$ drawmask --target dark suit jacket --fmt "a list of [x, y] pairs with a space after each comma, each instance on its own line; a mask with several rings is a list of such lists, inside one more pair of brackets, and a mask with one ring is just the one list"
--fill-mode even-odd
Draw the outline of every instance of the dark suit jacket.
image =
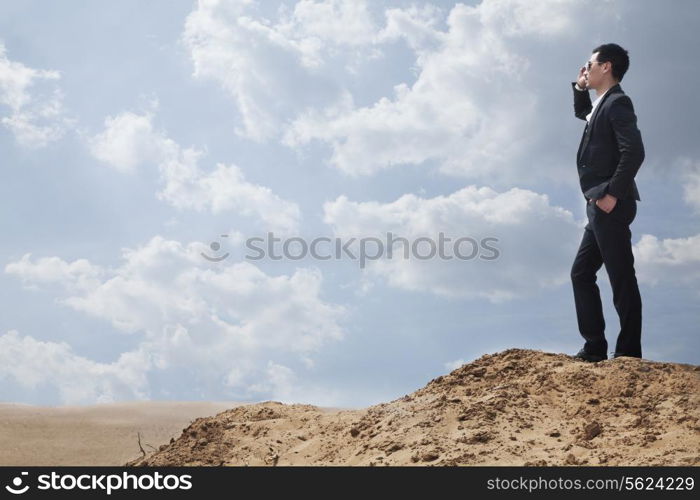
[[[631, 99], [624, 93], [618, 83], [608, 90], [596, 107], [595, 111], [585, 129], [577, 153], [577, 164], [582, 192], [587, 199], [599, 199], [608, 193], [619, 199], [633, 198], [640, 201], [640, 198], [634, 178], [645, 157], [644, 148], [636, 117]], [[580, 91], [575, 88], [575, 82], [572, 82], [575, 116], [585, 121], [585, 116], [593, 109], [588, 91]]]

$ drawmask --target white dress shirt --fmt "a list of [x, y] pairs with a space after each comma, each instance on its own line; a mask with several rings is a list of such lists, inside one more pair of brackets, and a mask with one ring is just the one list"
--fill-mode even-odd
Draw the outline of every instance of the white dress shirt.
[[[587, 123], [588, 122], [590, 122], [590, 119], [594, 112], [596, 108], [596, 107], [600, 101], [607, 92], [610, 89], [607, 89], [604, 93], [597, 97], [597, 98], [592, 104], [592, 108], [590, 112], [586, 116]], [[579, 87], [577, 83], [576, 82], [575, 88], [580, 91], [586, 91], [586, 89], [583, 89]]]
[[[590, 119], [599, 103], [604, 95], [606, 94], [609, 89], [608, 89], [595, 100], [592, 104], [592, 108], [590, 112], [586, 116], [587, 124], [591, 123], [590, 122]], [[579, 87], [577, 83], [576, 82], [575, 89], [581, 91], [587, 91], [587, 89], [583, 89]], [[595, 199], [588, 199], [589, 204], [591, 202], [595, 203]]]

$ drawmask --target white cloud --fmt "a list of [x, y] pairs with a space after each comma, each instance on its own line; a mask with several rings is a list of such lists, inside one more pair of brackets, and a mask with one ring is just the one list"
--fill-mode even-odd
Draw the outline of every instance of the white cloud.
[[13, 133], [17, 142], [22, 146], [32, 148], [40, 148], [62, 137], [73, 121], [64, 116], [62, 101], [63, 97], [60, 89], [56, 87], [55, 82], [60, 79], [60, 72], [53, 70], [40, 70], [28, 67], [19, 62], [10, 60], [7, 56], [4, 44], [0, 41], [0, 112], [3, 106], [9, 108], [9, 115], [0, 115], [0, 122]]
[[[339, 96], [339, 86], [333, 77], [334, 70], [346, 74], [344, 57], [338, 57], [337, 51], [348, 43], [355, 47], [371, 36], [371, 30], [365, 26], [368, 18], [364, 2], [326, 2], [320, 3], [302, 2], [290, 13], [280, 9], [283, 17], [277, 25], [264, 18], [256, 18], [252, 8], [256, 3], [234, 1], [222, 2], [200, 1], [195, 9], [187, 18], [182, 39], [191, 56], [195, 78], [217, 82], [233, 98], [238, 108], [242, 122], [235, 130], [237, 134], [252, 140], [261, 141], [278, 137], [285, 122], [292, 119], [305, 107], [331, 103]], [[343, 65], [334, 69], [332, 63], [337, 59], [343, 60]]]
[[693, 161], [688, 158], [683, 158], [678, 161], [682, 172], [683, 190], [683, 197], [685, 202], [692, 207], [696, 212], [700, 213], [700, 161]]
[[385, 42], [393, 41], [402, 38], [417, 53], [419, 61], [423, 54], [435, 49], [437, 44], [443, 39], [443, 34], [437, 27], [444, 14], [442, 10], [431, 4], [427, 4], [420, 7], [413, 5], [403, 9], [397, 8], [390, 8], [385, 11], [386, 24], [378, 36], [378, 40]]
[[157, 194], [158, 198], [180, 209], [192, 209], [200, 212], [208, 210], [215, 214], [230, 210], [258, 218], [266, 224], [269, 230], [281, 232], [295, 232], [298, 228], [301, 213], [298, 204], [281, 199], [267, 187], [248, 182], [239, 166], [218, 163], [215, 170], [205, 173], [198, 165], [203, 152], [192, 148], [184, 148], [168, 137], [165, 132], [156, 130], [153, 125], [153, 116], [149, 113], [141, 115], [130, 112], [124, 112], [114, 117], [108, 117], [105, 121], [105, 130], [89, 140], [89, 147], [95, 157], [121, 171], [130, 172], [141, 164], [155, 163], [160, 171], [163, 187]]
[[[539, 2], [531, 2], [527, 0], [484, 0], [477, 6], [473, 8], [473, 13], [479, 17], [481, 24], [491, 32], [501, 34], [505, 37], [515, 37], [532, 35], [541, 36], [549, 36], [558, 35], [578, 29], [575, 14], [585, 7], [584, 2], [577, 0], [551, 0]], [[598, 6], [604, 10], [608, 8], [604, 5]]]
[[[425, 260], [416, 259], [412, 249], [408, 259], [403, 258], [404, 244], [395, 243], [394, 258], [388, 259], [385, 251], [380, 259], [366, 261], [368, 275], [384, 278], [389, 285], [408, 290], [425, 291], [448, 297], [483, 298], [496, 302], [534, 294], [544, 287], [556, 286], [568, 282], [571, 263], [582, 230], [569, 211], [549, 204], [548, 196], [517, 188], [500, 193], [485, 187], [468, 186], [450, 195], [426, 199], [407, 193], [392, 203], [353, 202], [342, 196], [324, 205], [325, 221], [332, 226], [337, 237], [348, 238], [375, 237], [386, 243], [387, 233], [406, 238], [411, 245], [419, 237], [429, 237], [438, 245], [439, 231], [452, 240], [445, 243], [445, 255], [453, 257], [450, 261], [436, 257]], [[464, 260], [454, 257], [453, 244], [461, 237], [473, 238], [477, 243], [476, 248], [469, 240], [460, 244], [459, 251], [464, 256], [475, 255], [472, 260]], [[429, 255], [430, 248], [426, 242], [416, 246], [418, 254]], [[366, 245], [368, 254], [376, 253], [375, 243]], [[495, 253], [484, 246], [495, 247], [500, 255], [494, 260]], [[499, 240], [480, 244], [485, 237]]]
[[39, 341], [30, 336], [22, 336], [16, 331], [12, 330], [0, 336], [0, 379], [12, 378], [21, 388], [34, 389], [41, 386], [48, 386], [57, 392], [62, 402], [66, 404], [81, 404], [133, 399], [146, 399], [148, 395], [146, 375], [150, 362], [147, 354], [141, 351], [123, 353], [114, 363], [98, 363], [78, 355], [65, 343]]
[[300, 0], [294, 5], [293, 12], [287, 14], [286, 9], [281, 9], [282, 14], [280, 22], [275, 25], [274, 28], [288, 39], [297, 41], [299, 49], [306, 52], [306, 56], [310, 61], [320, 58], [316, 54], [328, 48], [328, 44], [356, 46], [371, 44], [376, 36], [377, 30], [366, 0]]
[[153, 129], [152, 121], [153, 117], [150, 113], [140, 115], [130, 112], [124, 112], [114, 117], [107, 117], [104, 124], [105, 130], [91, 139], [89, 146], [93, 156], [120, 171], [125, 172], [133, 171], [139, 165], [151, 162], [160, 163], [164, 158], [180, 156], [180, 148], [175, 142]]
[[687, 284], [697, 284], [700, 280], [700, 234], [684, 238], [671, 238], [659, 240], [655, 235], [643, 234], [638, 243], [634, 245], [635, 265], [639, 280], [654, 285], [661, 283], [672, 284], [682, 283]]
[[49, 280], [62, 283], [64, 290], [59, 295], [59, 302], [78, 311], [109, 321], [118, 329], [140, 338], [137, 351], [122, 355], [146, 357], [150, 360], [149, 369], [194, 373], [187, 384], [204, 389], [213, 385], [220, 391], [227, 383], [235, 392], [236, 397], [248, 397], [269, 382], [279, 387], [279, 370], [269, 371], [267, 363], [272, 358], [279, 364], [312, 367], [311, 358], [328, 342], [341, 340], [344, 335], [340, 322], [348, 311], [342, 306], [325, 302], [321, 297], [322, 274], [315, 268], [299, 268], [291, 275], [270, 276], [248, 262], [212, 265], [199, 254], [206, 248], [197, 242], [186, 245], [156, 236], [141, 248], [123, 250], [123, 263], [113, 270], [82, 262], [66, 263], [54, 257], [33, 262], [27, 256], [7, 266], [6, 271], [32, 284], [41, 285]]
[[514, 183], [535, 176], [551, 176], [552, 172], [540, 165], [537, 169], [525, 168], [522, 158], [539, 139], [536, 123], [538, 99], [535, 91], [522, 79], [531, 62], [519, 50], [523, 37], [543, 37], [570, 36], [581, 7], [574, 2], [549, 1], [536, 4], [520, 0], [506, 2], [486, 0], [474, 7], [458, 4], [448, 13], [446, 32], [437, 26], [438, 10], [430, 7], [386, 10], [387, 25], [376, 40], [386, 43], [403, 37], [417, 55], [418, 79], [412, 86], [402, 83], [394, 85], [394, 97], [382, 98], [371, 106], [357, 107], [349, 93], [345, 92], [339, 101], [322, 109], [311, 108], [300, 115], [286, 132], [283, 142], [293, 148], [314, 140], [324, 141], [333, 148], [331, 164], [348, 174], [368, 174], [397, 165], [438, 161], [442, 172], [447, 174]]
[[294, 371], [286, 366], [269, 361], [267, 364], [266, 369], [268, 376], [266, 381], [262, 383], [253, 385], [252, 389], [261, 392], [267, 392], [276, 394], [275, 398], [281, 395], [286, 395], [294, 391], [294, 385], [298, 384]]
[[27, 253], [18, 261], [12, 262], [6, 265], [5, 272], [20, 277], [24, 283], [33, 288], [39, 284], [43, 285], [57, 283], [63, 285], [69, 284], [73, 287], [79, 289], [88, 289], [98, 281], [102, 273], [101, 269], [93, 265], [85, 259], [78, 259], [70, 264], [57, 257], [46, 257], [40, 258], [35, 262], [31, 262], [31, 254]]
[[267, 364], [261, 381], [252, 385], [250, 390], [263, 394], [268, 394], [270, 399], [289, 404], [300, 402], [314, 401], [314, 404], [321, 406], [336, 406], [343, 396], [341, 392], [331, 387], [323, 386], [306, 381], [292, 369], [285, 365], [270, 360]]
[[[279, 8], [279, 20], [261, 18], [255, 11], [256, 2], [200, 2], [187, 19], [183, 40], [193, 60], [195, 77], [217, 82], [235, 99], [243, 124], [236, 133], [257, 141], [277, 139], [295, 149], [317, 139], [332, 147], [331, 164], [345, 173], [365, 175], [398, 165], [437, 162], [442, 173], [511, 184], [536, 177], [564, 179], [559, 162], [548, 163], [541, 157], [535, 169], [522, 160], [546, 133], [536, 122], [540, 98], [524, 79], [531, 62], [522, 49], [523, 41], [571, 39], [581, 30], [580, 19], [593, 24], [597, 15], [586, 15], [586, 6], [574, 1], [550, 0], [536, 4], [523, 0], [486, 0], [473, 7], [457, 3], [446, 16], [447, 30], [441, 28], [446, 12], [432, 5], [383, 9], [385, 24], [367, 8], [367, 2], [345, 1], [314, 2], [302, 0], [291, 9]], [[354, 55], [383, 57], [383, 50], [402, 38], [416, 54], [417, 79], [414, 84], [396, 83], [392, 96], [383, 97], [368, 106], [357, 106], [355, 96], [341, 84], [354, 69]], [[609, 14], [609, 5], [596, 10], [598, 17]]]

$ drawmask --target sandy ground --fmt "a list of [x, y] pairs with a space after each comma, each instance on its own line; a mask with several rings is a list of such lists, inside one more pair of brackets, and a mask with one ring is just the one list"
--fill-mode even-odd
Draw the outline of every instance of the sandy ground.
[[[0, 403], [0, 465], [464, 465], [700, 465], [700, 366], [621, 358], [593, 364], [579, 361], [565, 355], [513, 348], [500, 353], [486, 355], [428, 383], [416, 391], [389, 402], [358, 409], [326, 408], [305, 404], [213, 402], [139, 402], [79, 407], [50, 408]], [[136, 434], [140, 431], [147, 458], [140, 456]]]
[[78, 407], [41, 407], [26, 405], [0, 403], [0, 465], [47, 465], [122, 465], [127, 461], [140, 455], [136, 434], [141, 433], [141, 442], [146, 451], [152, 451], [146, 444], [157, 447], [180, 435], [182, 429], [198, 417], [208, 416], [236, 406], [235, 402], [134, 402]]
[[328, 411], [306, 404], [289, 405], [271, 401], [243, 406], [197, 420], [184, 429], [179, 439], [132, 465], [545, 465], [700, 465], [700, 366], [666, 363], [624, 357], [593, 364], [576, 360], [569, 356], [522, 349], [511, 349], [482, 357], [428, 383], [425, 387], [392, 401], [361, 409]]

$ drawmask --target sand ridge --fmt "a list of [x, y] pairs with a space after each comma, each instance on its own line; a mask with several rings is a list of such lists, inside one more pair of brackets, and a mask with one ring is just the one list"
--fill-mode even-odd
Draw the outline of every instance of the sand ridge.
[[700, 367], [623, 357], [593, 364], [575, 360], [571, 356], [524, 349], [510, 349], [499, 353], [486, 355], [428, 383], [425, 387], [392, 401], [365, 408], [333, 411], [306, 404], [287, 404], [271, 401], [236, 407], [211, 417], [199, 418], [183, 430], [181, 435], [145, 458], [131, 460], [128, 465], [162, 466], [169, 465], [478, 465], [700, 465]]

